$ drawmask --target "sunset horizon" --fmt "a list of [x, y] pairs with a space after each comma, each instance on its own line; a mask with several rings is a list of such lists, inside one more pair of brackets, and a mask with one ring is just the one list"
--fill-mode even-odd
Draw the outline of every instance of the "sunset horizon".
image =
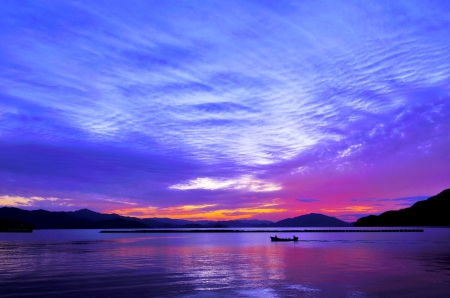
[[[254, 208], [232, 209], [217, 209], [215, 205], [195, 205], [171, 206], [164, 208], [134, 208], [114, 210], [96, 210], [87, 206], [76, 208], [65, 207], [47, 208], [43, 208], [17, 204], [8, 204], [8, 202], [26, 202], [26, 198], [12, 197], [4, 196], [3, 199], [7, 202], [2, 206], [7, 207], [14, 207], [29, 211], [38, 210], [43, 210], [57, 212], [72, 212], [86, 209], [95, 212], [106, 214], [116, 214], [121, 216], [132, 217], [143, 219], [148, 218], [161, 218], [180, 219], [192, 221], [203, 221], [254, 220], [266, 220], [274, 222], [285, 219], [311, 214], [321, 214], [339, 219], [351, 223], [362, 217], [370, 215], [378, 215], [384, 212], [398, 210], [410, 207], [416, 202], [426, 200], [433, 195], [428, 196], [419, 196], [389, 199], [381, 199], [381, 202], [392, 201], [392, 207], [381, 209], [375, 209], [368, 205], [348, 206], [336, 210], [324, 208], [304, 210], [289, 210], [276, 208], [276, 204], [263, 205], [260, 209]], [[342, 212], [361, 212], [357, 213], [342, 214]], [[366, 202], [372, 202], [376, 199], [370, 199]], [[31, 198], [35, 200], [40, 200], [40, 198]], [[303, 199], [307, 202], [311, 199]], [[371, 212], [363, 213], [368, 210]]]

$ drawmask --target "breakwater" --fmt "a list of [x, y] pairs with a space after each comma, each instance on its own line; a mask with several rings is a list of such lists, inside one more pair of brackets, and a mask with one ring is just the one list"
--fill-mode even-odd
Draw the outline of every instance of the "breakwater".
[[362, 229], [333, 229], [329, 230], [321, 229], [320, 230], [314, 229], [307, 229], [299, 230], [301, 229], [289, 230], [248, 230], [214, 229], [202, 229], [188, 230], [182, 229], [178, 230], [176, 229], [166, 230], [157, 229], [153, 230], [103, 230], [99, 233], [390, 233], [413, 232], [424, 232], [424, 229], [368, 229], [370, 230]]

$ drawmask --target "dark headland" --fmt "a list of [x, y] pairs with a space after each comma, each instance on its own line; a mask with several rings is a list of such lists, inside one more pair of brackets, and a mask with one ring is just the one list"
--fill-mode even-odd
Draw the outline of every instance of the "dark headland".
[[446, 189], [440, 193], [425, 200], [417, 202], [410, 207], [394, 211], [388, 211], [383, 213], [378, 216], [372, 215], [358, 219], [353, 226], [358, 227], [388, 227], [386, 226], [394, 227], [417, 226], [450, 226], [450, 189]]

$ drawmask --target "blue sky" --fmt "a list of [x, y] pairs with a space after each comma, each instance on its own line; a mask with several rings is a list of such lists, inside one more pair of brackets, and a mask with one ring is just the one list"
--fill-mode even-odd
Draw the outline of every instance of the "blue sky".
[[135, 215], [169, 215], [188, 218], [239, 217], [278, 218], [315, 211], [350, 219], [353, 213], [376, 213], [396, 207], [383, 201], [374, 206], [360, 200], [368, 197], [380, 200], [434, 195], [449, 186], [450, 74], [450, 2], [444, 1], [9, 1], [0, 12], [0, 204], [23, 207], [71, 210], [86, 207], [96, 210]]

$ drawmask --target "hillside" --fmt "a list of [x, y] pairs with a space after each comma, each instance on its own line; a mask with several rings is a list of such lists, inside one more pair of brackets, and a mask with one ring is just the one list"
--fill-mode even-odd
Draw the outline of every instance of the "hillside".
[[292, 218], [284, 219], [270, 225], [272, 227], [347, 227], [352, 225], [348, 223], [343, 221], [342, 221], [334, 217], [330, 217], [322, 214], [311, 213], [311, 214], [304, 215]]
[[[10, 207], [0, 208], [0, 218], [4, 219], [21, 221], [25, 223], [30, 224], [36, 229], [98, 229], [121, 228], [148, 228], [148, 226], [139, 222], [132, 220], [128, 220], [119, 216], [111, 216], [98, 213], [94, 214], [89, 214], [91, 212], [96, 213], [86, 209], [75, 212], [52, 212], [44, 210], [37, 210], [31, 211]], [[96, 218], [96, 220], [90, 220], [88, 214]], [[76, 216], [81, 214], [84, 216]]]
[[418, 201], [410, 207], [394, 211], [388, 211], [383, 213], [378, 216], [372, 215], [358, 219], [353, 226], [358, 227], [381, 226], [450, 226], [450, 189], [446, 189], [439, 194], [422, 201]]
[[224, 228], [228, 227], [232, 228], [265, 227], [345, 227], [350, 226], [350, 224], [333, 217], [313, 213], [292, 218], [282, 220], [275, 223], [265, 220], [240, 220], [218, 221], [197, 221], [179, 220], [167, 218], [138, 218], [122, 216], [117, 214], [104, 214], [95, 212], [88, 209], [82, 209], [77, 211], [61, 212], [52, 212], [44, 210], [38, 210], [30, 211], [12, 207], [4, 207], [0, 209], [0, 219], [17, 220], [31, 225], [36, 229], [105, 229], [128, 228]]

